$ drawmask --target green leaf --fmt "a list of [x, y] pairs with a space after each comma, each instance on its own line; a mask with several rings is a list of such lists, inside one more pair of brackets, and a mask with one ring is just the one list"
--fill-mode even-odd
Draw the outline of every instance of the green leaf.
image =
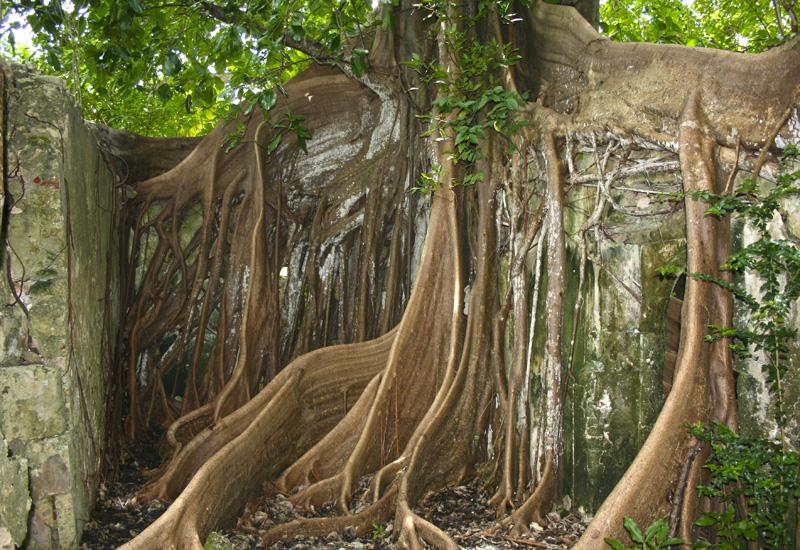
[[172, 90], [170, 86], [166, 83], [162, 83], [157, 87], [156, 92], [157, 97], [160, 99], [162, 103], [166, 103], [172, 96]]
[[303, 27], [302, 21], [296, 18], [290, 25], [288, 29], [289, 36], [295, 41], [300, 42], [304, 38], [305, 34]]
[[213, 88], [206, 83], [202, 83], [201, 85], [197, 87], [194, 91], [194, 96], [204, 105], [208, 106], [213, 104], [216, 98], [216, 93]]
[[666, 521], [662, 518], [655, 521], [646, 529], [644, 537], [646, 541], [651, 542], [649, 541], [659, 542], [665, 538], [666, 538], [668, 531], [668, 526]]
[[274, 89], [271, 89], [262, 94], [259, 100], [262, 109], [265, 113], [271, 110], [277, 102], [277, 95]]
[[282, 140], [282, 133], [277, 133], [270, 141], [267, 146], [267, 150], [268, 154], [273, 153], [279, 146]]
[[168, 76], [172, 76], [180, 72], [182, 68], [182, 63], [178, 55], [173, 51], [168, 51], [162, 63], [162, 68], [164, 75]]
[[353, 55], [351, 59], [351, 67], [354, 75], [357, 77], [363, 76], [367, 71], [367, 60], [368, 50], [357, 48], [353, 50]]
[[132, 10], [137, 14], [141, 15], [144, 11], [144, 7], [140, 1], [141, 0], [128, 0], [128, 3]]
[[711, 526], [717, 524], [717, 519], [712, 515], [707, 513], [702, 516], [697, 520], [696, 520], [695, 524], [699, 526]]
[[363, 58], [355, 56], [351, 60], [351, 68], [355, 76], [359, 77], [363, 76], [366, 72], [367, 68]]
[[605, 538], [604, 541], [615, 550], [628, 550], [624, 545], [617, 540], [615, 539]]
[[624, 526], [633, 541], [639, 543], [643, 543], [644, 539], [643, 535], [635, 521], [631, 517], [625, 516], [623, 523]]

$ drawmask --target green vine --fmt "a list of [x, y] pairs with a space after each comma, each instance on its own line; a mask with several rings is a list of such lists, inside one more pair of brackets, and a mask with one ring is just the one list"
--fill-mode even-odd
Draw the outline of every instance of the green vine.
[[[515, 114], [527, 104], [527, 93], [520, 93], [503, 85], [501, 75], [519, 61], [520, 57], [511, 44], [499, 44], [494, 39], [483, 43], [472, 38], [470, 33], [458, 29], [465, 24], [469, 28], [475, 21], [449, 20], [444, 4], [430, 0], [423, 5], [431, 14], [445, 21], [444, 39], [449, 51], [456, 62], [457, 70], [452, 73], [433, 61], [426, 61], [416, 53], [402, 64], [416, 72], [424, 85], [436, 85], [437, 94], [430, 113], [421, 118], [430, 126], [425, 135], [441, 140], [452, 134], [454, 148], [451, 160], [465, 167], [462, 179], [453, 181], [453, 185], [472, 185], [483, 181], [485, 175], [476, 169], [475, 164], [481, 157], [480, 147], [490, 131], [503, 136], [509, 144], [509, 152], [513, 151], [513, 137], [526, 123]], [[514, 22], [514, 14], [508, 11], [510, 4], [503, 2], [484, 2], [478, 7], [482, 10], [493, 10], [503, 22]], [[438, 188], [437, 172], [434, 170], [422, 176], [414, 191], [428, 192]]]
[[[787, 198], [800, 196], [800, 152], [794, 145], [784, 148], [778, 179], [774, 184], [763, 184], [748, 178], [731, 194], [719, 195], [701, 192], [691, 195], [710, 204], [706, 214], [719, 217], [737, 215], [754, 229], [756, 239], [733, 253], [722, 268], [739, 276], [731, 282], [699, 273], [691, 273], [692, 277], [717, 284], [728, 290], [743, 306], [747, 319], [744, 327], [710, 326], [709, 342], [726, 337], [734, 354], [741, 359], [758, 358], [767, 379], [769, 393], [775, 406], [774, 418], [778, 431], [778, 439], [742, 436], [721, 425], [695, 425], [690, 428], [692, 435], [711, 445], [711, 455], [705, 467], [711, 474], [710, 484], [698, 488], [698, 495], [716, 499], [724, 505], [723, 512], [707, 512], [695, 524], [714, 530], [714, 543], [702, 537], [693, 547], [727, 550], [739, 549], [742, 541], [758, 541], [762, 548], [773, 549], [790, 548], [790, 517], [800, 498], [800, 455], [789, 448], [786, 436], [787, 421], [784, 381], [790, 366], [789, 354], [799, 332], [790, 324], [792, 309], [800, 298], [800, 250], [793, 239], [775, 237], [770, 225], [781, 216], [781, 205]], [[745, 274], [756, 277], [759, 286], [755, 294], [749, 291], [743, 280]]]

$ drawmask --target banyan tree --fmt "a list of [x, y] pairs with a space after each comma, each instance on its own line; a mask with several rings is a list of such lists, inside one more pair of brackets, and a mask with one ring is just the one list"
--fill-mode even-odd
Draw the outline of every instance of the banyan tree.
[[[596, 33], [597, 3], [562, 6], [541, 2], [399, 2], [378, 6], [373, 25], [344, 40], [344, 56], [288, 31], [281, 43], [312, 60], [272, 101], [244, 109], [197, 142], [113, 141], [129, 172], [125, 330], [110, 403], [131, 438], [156, 425], [165, 429], [165, 461], [138, 498], [170, 501], [165, 513], [124, 548], [200, 548], [207, 533], [234, 520], [250, 500], [278, 492], [304, 507], [335, 503], [339, 514], [278, 525], [264, 534], [265, 543], [292, 536], [371, 531], [374, 523], [392, 520], [401, 546], [456, 548], [449, 535], [414, 510], [424, 494], [473, 478], [492, 489], [498, 527], [524, 532], [574, 488], [575, 408], [585, 396], [575, 389], [591, 334], [606, 329], [596, 314], [602, 291], [597, 282], [615, 258], [602, 255], [602, 241], [625, 242], [622, 220], [640, 217], [651, 232], [668, 228], [675, 255], [689, 271], [726, 279], [720, 268], [732, 250], [730, 221], [705, 214], [708, 206], [695, 192], [725, 194], [743, 174], [773, 170], [776, 135], [784, 142], [798, 141], [800, 93], [800, 43], [795, 39], [759, 54], [743, 54], [684, 46], [613, 42]], [[711, 504], [697, 495], [707, 449], [686, 430], [687, 424], [716, 422], [737, 428], [736, 385], [727, 340], [707, 340], [708, 325], [731, 326], [734, 305], [723, 285], [690, 276], [682, 284], [672, 352], [664, 342], [650, 362], [656, 377], [669, 370], [667, 398], [640, 441], [640, 450], [597, 511], [577, 548], [600, 548], [604, 537], [622, 537], [626, 514], [642, 525], [667, 516], [674, 533], [689, 541], [696, 517]], [[201, 2], [196, 7], [206, 17], [233, 25], [246, 9]], [[666, 300], [653, 323], [667, 327]], [[645, 296], [622, 280], [607, 283]]]

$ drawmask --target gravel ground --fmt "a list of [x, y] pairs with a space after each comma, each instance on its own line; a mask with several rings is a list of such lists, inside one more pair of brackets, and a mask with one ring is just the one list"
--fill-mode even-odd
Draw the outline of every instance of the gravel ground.
[[[447, 532], [462, 548], [476, 550], [521, 549], [529, 548], [548, 549], [570, 548], [585, 529], [585, 522], [579, 517], [563, 510], [549, 513], [547, 527], [532, 524], [530, 534], [523, 537], [512, 536], [508, 530], [489, 535], [485, 533], [494, 523], [494, 510], [487, 505], [489, 496], [472, 484], [447, 489], [430, 495], [416, 506], [415, 511]], [[107, 488], [102, 489], [96, 510], [86, 528], [80, 550], [103, 550], [116, 548], [143, 530], [165, 510], [165, 504], [157, 501], [145, 505], [137, 504], [132, 495], [146, 482], [142, 472], [158, 465], [160, 459], [153, 445], [139, 443], [129, 449], [126, 461], [121, 465], [117, 482]], [[312, 510], [298, 510], [281, 494], [254, 504], [235, 530], [211, 534], [206, 543], [206, 550], [242, 550], [267, 548], [260, 542], [259, 534], [274, 525], [302, 517], [317, 517], [333, 515], [338, 511], [333, 506]], [[321, 538], [294, 539], [271, 545], [275, 550], [380, 550], [393, 548], [393, 526], [391, 522], [375, 526], [370, 537], [363, 538], [333, 533]], [[370, 479], [365, 477], [355, 493], [357, 496], [366, 490]], [[358, 511], [362, 506], [356, 498], [351, 509]]]

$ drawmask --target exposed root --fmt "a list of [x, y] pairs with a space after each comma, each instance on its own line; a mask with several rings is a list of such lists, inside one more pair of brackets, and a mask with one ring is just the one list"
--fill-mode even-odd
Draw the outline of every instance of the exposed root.
[[397, 507], [396, 523], [401, 527], [398, 544], [401, 548], [408, 548], [412, 550], [423, 550], [422, 541], [435, 548], [443, 550], [458, 550], [459, 546], [443, 531], [431, 523], [414, 513], [405, 502], [401, 502]]
[[[341, 516], [298, 520], [272, 528], [262, 537], [265, 544], [296, 536], [323, 536], [332, 531], [368, 533], [373, 523], [394, 517], [402, 546], [456, 549], [455, 541], [413, 509], [426, 493], [458, 482], [492, 466], [498, 524], [522, 534], [533, 521], [542, 523], [561, 491], [564, 473], [563, 426], [565, 391], [563, 328], [566, 305], [565, 183], [558, 137], [579, 127], [599, 132], [628, 123], [628, 103], [613, 115], [585, 106], [557, 73], [563, 70], [590, 88], [586, 97], [603, 100], [617, 89], [601, 80], [611, 47], [562, 8], [537, 4], [529, 14], [537, 37], [550, 37], [554, 43], [539, 50], [542, 74], [555, 81], [527, 111], [533, 122], [508, 166], [507, 144], [494, 134], [484, 139], [473, 168], [485, 176], [481, 186], [451, 187], [465, 175], [453, 159], [453, 129], [447, 126], [428, 152], [420, 150], [413, 101], [431, 102], [425, 92], [408, 101], [406, 83], [381, 86], [378, 73], [363, 77], [366, 87], [328, 67], [314, 66], [297, 79], [267, 121], [258, 112], [246, 121], [245, 144], [225, 156], [218, 150], [231, 128], [220, 127], [175, 169], [138, 184], [130, 262], [142, 266], [131, 280], [127, 337], [128, 430], [133, 435], [148, 422], [166, 426], [174, 455], [160, 476], [140, 494], [142, 498], [175, 499], [165, 515], [124, 548], [196, 548], [211, 529], [224, 525], [251, 500], [277, 488], [300, 508], [337, 503]], [[681, 340], [673, 388], [646, 444], [576, 547], [598, 549], [604, 536], [622, 536], [623, 516], [630, 515], [641, 524], [672, 510], [675, 531], [690, 536], [702, 452], [684, 472], [683, 465], [695, 443], [680, 426], [687, 422], [717, 420], [734, 426], [733, 386], [727, 342], [705, 343], [707, 324], [730, 325], [730, 297], [712, 284], [690, 279], [683, 304]], [[679, 131], [680, 165], [686, 190], [716, 191], [714, 152], [720, 138], [710, 135], [720, 118], [718, 97], [707, 123], [696, 95], [684, 104]], [[704, 216], [704, 204], [685, 200], [690, 271], [717, 275], [728, 250], [728, 226]], [[606, 163], [620, 141], [595, 158], [598, 186], [594, 208], [579, 231], [579, 296], [587, 274], [586, 231], [599, 226], [607, 204], [623, 212], [608, 190], [613, 177], [647, 174], [650, 169], [677, 170], [673, 156], [606, 173]], [[300, 156], [293, 135], [266, 161], [262, 146], [279, 130], [271, 123], [289, 111], [306, 117], [321, 140], [315, 155]], [[636, 63], [623, 80], [651, 98], [666, 95], [652, 92], [654, 55], [646, 47], [628, 50]], [[418, 174], [435, 162], [441, 166], [421, 253], [416, 230], [425, 228], [427, 200], [405, 193]], [[670, 94], [651, 109], [659, 124], [644, 134], [662, 142], [678, 114]], [[577, 299], [567, 362], [572, 369], [581, 300]], [[739, 122], [751, 111], [751, 97], [734, 98]], [[691, 57], [736, 67], [728, 56], [706, 57], [692, 49]], [[536, 326], [540, 288], [544, 286], [546, 319]], [[361, 511], [351, 514], [358, 486], [372, 474], [368, 490], [356, 495]], [[798, 59], [795, 45], [785, 57], [767, 53], [761, 60]], [[497, 221], [498, 196], [506, 201], [507, 220]], [[499, 281], [505, 251], [509, 251], [508, 279]], [[342, 135], [353, 136], [346, 148], [331, 147]], [[680, 504], [669, 505], [677, 483], [681, 484]], [[537, 259], [531, 275], [529, 253], [535, 242]], [[362, 343], [310, 349], [345, 340]], [[440, 39], [440, 62], [451, 54]], [[687, 65], [667, 56], [674, 71]], [[541, 398], [531, 406], [531, 383]], [[570, 61], [554, 71], [552, 58]], [[509, 285], [501, 302], [497, 283]], [[538, 174], [530, 177], [527, 167], [536, 161]], [[411, 148], [406, 158], [396, 152], [401, 145]], [[749, 122], [742, 143], [754, 134]], [[555, 110], [571, 104], [569, 116]]]
[[[181, 492], [188, 482], [209, 459], [245, 431], [258, 416], [276, 399], [279, 392], [294, 379], [294, 373], [302, 373], [302, 379], [306, 382], [296, 390], [304, 400], [303, 406], [306, 413], [301, 417], [314, 421], [314, 426], [304, 429], [297, 443], [310, 438], [321, 437], [339, 420], [346, 416], [337, 398], [346, 387], [352, 395], [358, 395], [378, 374], [385, 365], [396, 331], [392, 331], [379, 339], [371, 342], [326, 348], [301, 357], [284, 370], [263, 390], [246, 404], [211, 427], [205, 429], [177, 453], [161, 476], [140, 493], [139, 498], [172, 500]], [[285, 441], [281, 445], [288, 446], [293, 442]]]
[[262, 541], [266, 546], [283, 539], [301, 537], [319, 537], [324, 536], [333, 531], [340, 533], [350, 530], [355, 534], [360, 536], [369, 533], [375, 523], [383, 522], [390, 517], [395, 505], [397, 493], [396, 489], [391, 489], [382, 498], [361, 512], [351, 515], [321, 518], [300, 519], [274, 527], [262, 535]]
[[[355, 481], [364, 473], [384, 461], [387, 456], [398, 456], [411, 437], [406, 427], [398, 425], [398, 419], [424, 415], [439, 393], [438, 386], [411, 389], [403, 388], [404, 400], [395, 389], [401, 379], [406, 384], [425, 379], [403, 371], [419, 365], [408, 358], [420, 358], [427, 364], [447, 366], [452, 349], [453, 329], [458, 324], [446, 318], [460, 316], [460, 289], [456, 269], [450, 278], [435, 277], [434, 264], [429, 260], [420, 266], [420, 274], [403, 320], [395, 331], [375, 341], [328, 348], [303, 356], [283, 371], [255, 398], [196, 438], [179, 453], [172, 476], [162, 478], [161, 492], [176, 486], [193, 474], [192, 479], [165, 515], [129, 544], [128, 548], [151, 548], [154, 540], [173, 530], [176, 524], [193, 525], [198, 535], [174, 539], [177, 548], [192, 547], [197, 536], [205, 536], [210, 526], [223, 522], [238, 510], [257, 488], [277, 473], [288, 471], [280, 482], [285, 490], [309, 476], [315, 463], [341, 463], [342, 453], [325, 434], [339, 432], [345, 442], [349, 437], [356, 441], [341, 473], [320, 481], [303, 491], [298, 499], [304, 502], [321, 502], [336, 495], [342, 508], [346, 508]], [[454, 199], [452, 192], [443, 192], [435, 199], [426, 246], [455, 252]], [[418, 317], [432, 318], [442, 314], [446, 317], [422, 340], [415, 332]], [[341, 408], [340, 395], [345, 387], [362, 395], [347, 415]], [[345, 527], [354, 525], [351, 519], [308, 524]], [[304, 448], [310, 448], [297, 467], [286, 470]], [[363, 410], [369, 411], [365, 421], [360, 421]], [[213, 438], [219, 431], [226, 432], [223, 437]], [[452, 255], [452, 265], [457, 266], [457, 256]], [[203, 464], [193, 473], [193, 465]], [[302, 428], [296, 421], [303, 418]]]
[[[513, 527], [512, 533], [516, 535], [528, 533], [530, 524], [535, 522], [541, 525], [545, 523], [545, 515], [550, 510], [554, 498], [557, 493], [554, 460], [551, 453], [545, 461], [545, 467], [540, 479], [534, 491], [521, 507], [516, 509], [509, 519]], [[501, 527], [505, 525], [501, 521]]]
[[[667, 496], [674, 492], [681, 473], [686, 455], [694, 444], [684, 426], [698, 421], [707, 422], [715, 411], [731, 411], [730, 394], [714, 395], [709, 388], [709, 366], [715, 356], [722, 357], [730, 353], [724, 340], [711, 344], [704, 341], [708, 325], [730, 326], [729, 309], [723, 304], [730, 299], [721, 287], [689, 277], [682, 309], [681, 339], [673, 386], [649, 436], [633, 463], [605, 501], [575, 548], [588, 549], [601, 545], [604, 537], [623, 538], [623, 515], [629, 515], [640, 524], [647, 525], [652, 518], [671, 512]], [[680, 157], [685, 191], [703, 190], [716, 192], [713, 148], [715, 142], [707, 135], [697, 93], [687, 101], [681, 124], [680, 137]], [[727, 249], [726, 241], [730, 237], [718, 220], [705, 215], [705, 204], [688, 197], [685, 201], [687, 232], [688, 267], [690, 273], [720, 274], [720, 264], [716, 250], [720, 247]], [[680, 534], [685, 535], [693, 520], [693, 488], [687, 488], [683, 503]], [[696, 477], [690, 474], [686, 486], [696, 484]], [[702, 467], [702, 461], [696, 460], [691, 469]]]

